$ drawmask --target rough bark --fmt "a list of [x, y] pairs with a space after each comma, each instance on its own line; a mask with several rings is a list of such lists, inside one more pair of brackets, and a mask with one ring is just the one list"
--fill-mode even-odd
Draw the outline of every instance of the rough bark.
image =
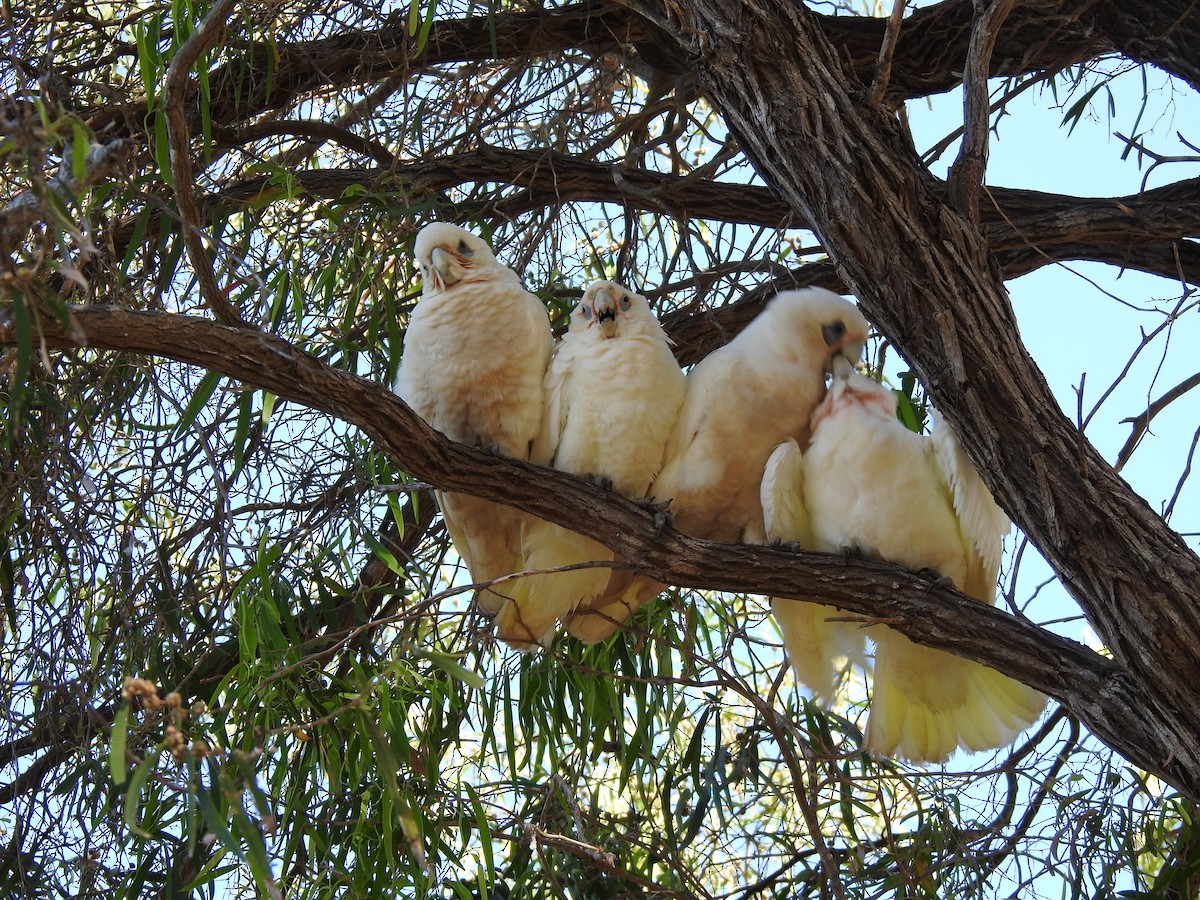
[[[1200, 779], [1176, 747], [1173, 728], [1165, 727], [1152, 693], [1111, 661], [1078, 644], [888, 563], [821, 554], [799, 554], [767, 547], [719, 544], [690, 538], [670, 529], [657, 531], [651, 513], [623, 497], [568, 474], [451, 442], [428, 426], [385, 386], [332, 368], [274, 336], [191, 317], [100, 307], [75, 307], [70, 330], [49, 317], [40, 322], [47, 348], [77, 348], [82, 333], [88, 347], [167, 357], [216, 371], [352, 423], [375, 440], [396, 464], [418, 478], [448, 490], [463, 491], [517, 507], [572, 529], [586, 521], [590, 535], [618, 552], [630, 565], [659, 579], [684, 586], [796, 598], [815, 597], [864, 617], [883, 619], [914, 640], [984, 662], [1055, 697], [1117, 751], [1193, 796], [1200, 794]], [[11, 325], [0, 323], [0, 346], [16, 343]]]
[[683, 21], [652, 0], [633, 0], [631, 5], [674, 33], [699, 66], [701, 79], [769, 183], [810, 222], [867, 313], [914, 366], [939, 407], [958, 430], [989, 487], [1050, 562], [1120, 664], [1141, 687], [1148, 702], [1139, 711], [1155, 735], [1157, 765], [1171, 767], [1177, 786], [1200, 775], [1200, 605], [1196, 601], [1200, 562], [1173, 531], [1118, 476], [1062, 414], [1041, 373], [1023, 347], [1000, 272], [981, 234], [949, 207], [894, 118], [865, 105], [860, 85], [805, 7], [783, 0], [733, 4], [716, 0], [689, 0]]

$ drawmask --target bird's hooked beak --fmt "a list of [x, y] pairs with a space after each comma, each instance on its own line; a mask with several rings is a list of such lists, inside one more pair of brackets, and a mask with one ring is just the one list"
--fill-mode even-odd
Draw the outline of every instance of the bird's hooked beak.
[[[822, 336], [831, 356], [831, 365], [840, 357], [847, 361], [852, 369], [854, 364], [861, 358], [866, 342], [848, 330], [844, 322], [839, 320], [822, 326]], [[837, 375], [831, 367], [830, 371]]]
[[842, 353], [838, 353], [833, 356], [831, 363], [832, 376], [835, 381], [848, 381], [855, 369], [854, 364], [847, 356]]
[[617, 317], [617, 303], [611, 292], [602, 288], [596, 291], [591, 303], [593, 315], [592, 321], [599, 325], [604, 337], [611, 338], [615, 336], [618, 328]]
[[455, 265], [457, 261], [452, 252], [442, 247], [436, 247], [431, 250], [429, 271], [427, 275], [436, 291], [440, 292], [458, 282], [461, 278], [461, 270]]

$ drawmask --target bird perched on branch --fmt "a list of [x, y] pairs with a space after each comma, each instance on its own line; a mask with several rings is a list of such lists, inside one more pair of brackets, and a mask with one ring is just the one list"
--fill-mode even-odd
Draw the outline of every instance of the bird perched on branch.
[[[814, 287], [779, 293], [753, 321], [728, 344], [712, 352], [688, 373], [683, 408], [667, 446], [666, 463], [649, 492], [657, 501], [669, 501], [674, 527], [692, 536], [727, 542], [763, 543], [765, 536], [759, 490], [763, 471], [771, 451], [787, 437], [807, 442], [810, 416], [825, 391], [825, 376], [836, 356], [857, 362], [867, 337], [869, 324], [854, 304], [828, 290]], [[616, 573], [601, 608], [609, 620], [624, 621], [633, 611], [656, 596], [665, 586], [644, 576]], [[617, 628], [611, 622], [592, 637], [599, 640]]]
[[[450, 439], [527, 460], [540, 429], [544, 410], [543, 383], [553, 341], [547, 311], [539, 298], [525, 290], [515, 272], [497, 262], [486, 241], [453, 224], [434, 222], [422, 229], [416, 238], [415, 255], [423, 280], [423, 296], [410, 314], [395, 390], [416, 413]], [[520, 538], [524, 512], [460, 493], [438, 491], [438, 501], [455, 548], [468, 567], [474, 583], [486, 583], [521, 569]], [[506, 590], [503, 584], [478, 593], [479, 608], [494, 613], [501, 607]]]
[[[642, 498], [662, 466], [665, 446], [683, 400], [684, 377], [670, 349], [669, 340], [645, 298], [612, 281], [598, 281], [589, 286], [571, 315], [569, 330], [555, 351], [545, 378], [547, 409], [534, 455], [548, 460], [557, 469], [592, 478], [631, 499]], [[558, 620], [595, 599], [607, 586], [612, 568], [602, 566], [529, 576], [515, 580], [506, 592], [510, 598], [497, 615], [497, 636], [524, 649], [549, 641]], [[594, 562], [613, 562], [616, 554], [595, 541], [542, 519], [527, 520], [521, 547], [526, 571]]]
[[[916, 435], [896, 418], [896, 395], [839, 360], [827, 395], [813, 415], [811, 443], [801, 456], [795, 446], [784, 443], [774, 454], [763, 481], [767, 531], [776, 537], [799, 540], [807, 548], [829, 552], [850, 550], [918, 570], [931, 569], [950, 580], [958, 590], [984, 603], [993, 604], [1003, 536], [1011, 528], [946, 423], [938, 422], [931, 436]], [[914, 643], [884, 624], [864, 629], [877, 646], [866, 745], [871, 750], [917, 762], [942, 762], [959, 746], [975, 751], [1002, 747], [1037, 719], [1045, 705], [1044, 695], [982, 664]], [[788, 653], [800, 677], [826, 698], [832, 691], [831, 654], [861, 652], [863, 630], [848, 622], [829, 622], [830, 607], [779, 599], [772, 605], [777, 616], [784, 612], [816, 628], [798, 641], [784, 628]]]

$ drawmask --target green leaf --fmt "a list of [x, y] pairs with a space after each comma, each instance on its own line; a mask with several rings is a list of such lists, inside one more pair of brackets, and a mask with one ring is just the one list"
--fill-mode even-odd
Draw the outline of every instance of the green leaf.
[[277, 399], [277, 395], [263, 389], [262, 394], [262, 400], [261, 419], [263, 426], [267, 425], [272, 414]]
[[125, 783], [127, 776], [126, 750], [128, 722], [130, 708], [128, 704], [124, 704], [114, 717], [111, 734], [109, 761], [110, 772], [116, 786], [120, 787]]
[[468, 669], [463, 666], [453, 657], [448, 654], [432, 651], [423, 651], [413, 655], [419, 658], [426, 658], [437, 668], [447, 673], [452, 677], [477, 690], [481, 690], [485, 683], [483, 676], [476, 672]]
[[86, 128], [79, 122], [73, 121], [72, 126], [73, 135], [72, 140], [72, 174], [77, 184], [83, 184], [87, 171], [87, 162], [90, 151], [90, 137]]
[[214, 393], [222, 377], [220, 372], [208, 372], [203, 376], [192, 397], [176, 425], [173, 433], [174, 437], [182, 436], [193, 423], [202, 409]]
[[141, 791], [155, 767], [162, 751], [162, 747], [157, 747], [135, 767], [125, 794], [123, 816], [124, 823], [130, 830], [144, 838], [150, 838], [153, 836], [140, 827], [140, 799]]

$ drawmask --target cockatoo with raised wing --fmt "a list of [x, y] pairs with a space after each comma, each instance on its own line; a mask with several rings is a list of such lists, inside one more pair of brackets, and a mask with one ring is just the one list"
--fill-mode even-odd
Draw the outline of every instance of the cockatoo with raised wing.
[[[817, 551], [842, 552], [847, 549], [917, 570], [931, 569], [950, 579], [958, 590], [985, 603], [993, 604], [1004, 536], [1011, 528], [946, 423], [939, 421], [930, 436], [915, 435], [896, 418], [896, 394], [858, 372], [844, 361], [838, 363], [827, 396], [813, 414], [811, 442], [800, 460], [790, 502], [801, 502], [807, 514], [808, 545]], [[958, 746], [974, 751], [1003, 747], [1037, 719], [1047, 702], [1042, 694], [984, 665], [914, 643], [884, 624], [865, 629], [877, 646], [865, 746], [878, 753], [919, 762], [943, 762]], [[777, 600], [777, 613], [786, 604], [803, 608], [806, 604]], [[816, 619], [822, 619], [828, 607], [808, 611]], [[843, 622], [834, 634], [853, 626]]]
[[[825, 377], [835, 356], [857, 362], [868, 334], [869, 324], [855, 305], [829, 290], [812, 287], [778, 293], [752, 322], [728, 344], [712, 352], [688, 373], [683, 409], [668, 444], [665, 465], [649, 492], [658, 501], [668, 501], [675, 528], [692, 536], [727, 542], [762, 543], [765, 539], [760, 492], [761, 477], [771, 451], [788, 437], [806, 443], [810, 416], [825, 391]], [[589, 639], [598, 640], [613, 632], [637, 608], [654, 598], [665, 586], [649, 578], [616, 573]]]
[[[423, 281], [423, 296], [410, 314], [395, 391], [419, 416], [454, 441], [484, 447], [528, 461], [539, 433], [544, 410], [543, 384], [553, 340], [546, 308], [536, 296], [525, 290], [517, 274], [497, 261], [486, 241], [455, 225], [437, 222], [425, 226], [416, 237], [415, 254]], [[470, 571], [474, 583], [487, 583], [521, 569], [520, 538], [525, 514], [516, 509], [460, 493], [438, 491], [438, 501], [453, 544]], [[508, 593], [503, 584], [478, 593], [479, 608], [495, 613]]]
[[[571, 315], [569, 330], [555, 351], [545, 378], [547, 410], [534, 455], [547, 458], [557, 469], [592, 478], [631, 499], [642, 498], [663, 464], [665, 445], [683, 402], [684, 376], [670, 349], [669, 340], [645, 298], [609, 280], [591, 284]], [[506, 592], [510, 598], [497, 615], [497, 636], [525, 650], [552, 638], [557, 621], [601, 594], [613, 570], [604, 565], [516, 578]], [[546, 521], [530, 518], [526, 524], [521, 547], [526, 571], [597, 562], [613, 562], [615, 554], [598, 542]]]

